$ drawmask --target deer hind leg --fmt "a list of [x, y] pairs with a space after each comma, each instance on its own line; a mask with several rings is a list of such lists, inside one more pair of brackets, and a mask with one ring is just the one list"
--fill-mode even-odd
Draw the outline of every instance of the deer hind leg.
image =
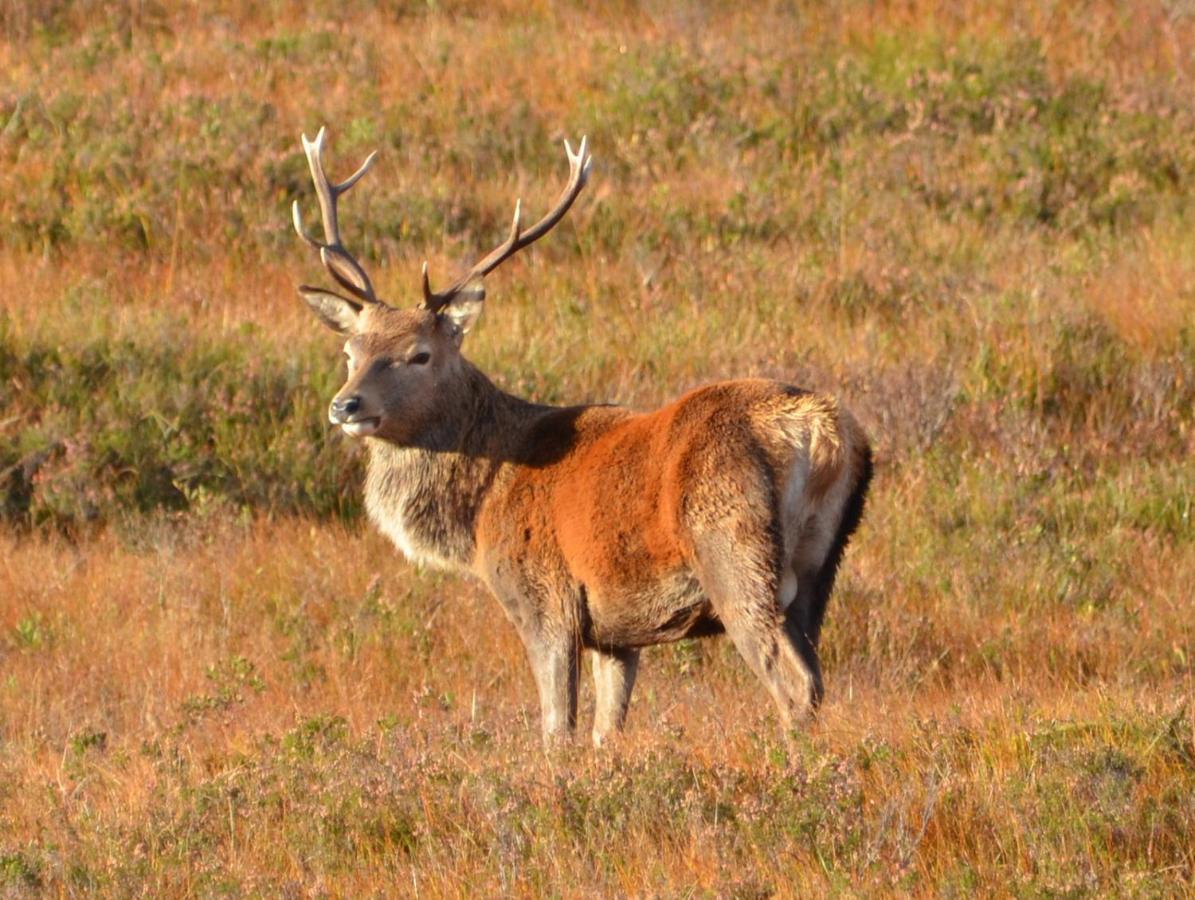
[[824, 611], [824, 601], [818, 606], [812, 602], [811, 593], [815, 578], [805, 572], [788, 576], [795, 582], [795, 597], [784, 611], [784, 626], [790, 641], [800, 654], [812, 676], [812, 688], [811, 701], [814, 707], [820, 706], [824, 696], [823, 678], [817, 648], [822, 615]]
[[[819, 698], [820, 672], [809, 660], [801, 645], [788, 630], [781, 607], [778, 549], [773, 547], [766, 527], [736, 527], [732, 525], [706, 535], [697, 542], [696, 570], [700, 581], [734, 645], [773, 698], [786, 728], [792, 728], [808, 717]], [[754, 539], [741, 537], [736, 541], [735, 536], [756, 535]]]
[[781, 598], [785, 608], [786, 626], [794, 642], [799, 646], [817, 675], [817, 694], [821, 696], [821, 679], [817, 651], [826, 609], [845, 548], [860, 520], [871, 475], [871, 453], [865, 447], [853, 484], [840, 483], [827, 499], [821, 511], [807, 522], [790, 556], [784, 582], [792, 590]]
[[784, 617], [784, 624], [790, 640], [805, 661], [813, 677], [813, 704], [819, 706], [824, 696], [824, 690], [818, 648], [821, 627], [833, 578], [832, 573], [828, 582], [825, 576], [825, 566], [811, 566], [799, 558], [789, 559], [782, 582], [780, 601]]
[[637, 649], [627, 649], [593, 650], [591, 655], [596, 699], [596, 706], [592, 737], [595, 746], [600, 747], [607, 738], [623, 728], [636, 676], [640, 654]]
[[817, 646], [828, 600], [847, 536], [841, 533], [843, 490], [839, 489], [833, 493], [840, 495], [827, 498], [823, 508], [806, 520], [788, 561], [788, 577], [794, 579], [796, 587], [793, 602], [786, 607], [786, 616], [792, 625], [813, 648]]
[[791, 601], [785, 607], [786, 628], [815, 675], [815, 702], [820, 703], [823, 693], [818, 647], [827, 605], [833, 588], [836, 574], [850, 530], [843, 527], [842, 501], [837, 499], [835, 504], [811, 517], [805, 524], [797, 544], [787, 564], [785, 582], [792, 585]]

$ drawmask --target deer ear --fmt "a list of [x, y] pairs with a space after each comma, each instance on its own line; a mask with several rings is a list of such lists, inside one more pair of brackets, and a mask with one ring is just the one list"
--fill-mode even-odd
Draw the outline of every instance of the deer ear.
[[470, 330], [476, 322], [484, 307], [485, 295], [484, 285], [480, 279], [474, 279], [455, 292], [452, 297], [439, 313], [440, 319], [449, 323], [454, 329], [457, 336], [462, 336]]
[[352, 330], [362, 309], [362, 305], [332, 292], [304, 285], [299, 287], [301, 297], [326, 326], [339, 333], [346, 333]]

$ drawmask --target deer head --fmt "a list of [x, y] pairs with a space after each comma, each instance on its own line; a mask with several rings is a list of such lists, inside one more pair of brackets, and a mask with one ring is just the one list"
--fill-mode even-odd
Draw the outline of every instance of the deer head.
[[434, 424], [445, 403], [452, 400], [462, 372], [461, 342], [480, 314], [486, 297], [482, 279], [507, 259], [546, 234], [563, 218], [587, 182], [592, 162], [584, 137], [576, 153], [564, 142], [570, 168], [569, 180], [551, 211], [526, 231], [521, 227], [521, 202], [517, 202], [508, 238], [442, 292], [431, 289], [426, 261], [422, 271], [422, 299], [414, 309], [399, 309], [379, 299], [362, 265], [342, 246], [337, 215], [337, 200], [363, 177], [377, 157], [372, 153], [355, 173], [339, 184], [330, 182], [322, 165], [326, 131], [322, 127], [313, 142], [301, 136], [320, 207], [325, 240], [321, 241], [305, 231], [297, 200], [293, 206], [295, 231], [318, 252], [328, 273], [351, 297], [317, 287], [302, 285], [298, 293], [326, 326], [347, 337], [343, 348], [348, 358], [348, 379], [329, 405], [329, 420], [353, 437], [374, 436], [402, 445], [412, 443]]

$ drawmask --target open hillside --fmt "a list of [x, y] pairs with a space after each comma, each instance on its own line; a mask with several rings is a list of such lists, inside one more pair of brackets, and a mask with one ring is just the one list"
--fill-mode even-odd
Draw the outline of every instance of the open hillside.
[[[1183, 2], [709, 3], [232, 2], [0, 0], [0, 896], [32, 896], [1189, 896], [1195, 886], [1195, 10]], [[561, 142], [587, 134], [596, 162], [590, 184], [559, 229], [487, 280], [488, 306], [464, 351], [504, 389], [548, 403], [614, 401], [648, 408], [709, 380], [764, 375], [838, 395], [873, 436], [878, 466], [863, 524], [848, 550], [822, 638], [827, 704], [800, 738], [784, 742], [766, 694], [725, 640], [690, 641], [646, 651], [625, 738], [609, 750], [542, 752], [535, 689], [517, 635], [476, 583], [408, 566], [361, 514], [362, 449], [327, 425], [326, 406], [345, 375], [340, 346], [296, 297], [295, 286], [324, 276], [289, 224], [292, 199], [315, 208], [298, 134], [328, 125], [334, 177], [379, 149], [376, 168], [342, 203], [344, 236], [390, 302], [414, 305], [424, 258], [441, 284], [503, 238], [516, 196], [531, 219], [549, 207], [567, 171]]]

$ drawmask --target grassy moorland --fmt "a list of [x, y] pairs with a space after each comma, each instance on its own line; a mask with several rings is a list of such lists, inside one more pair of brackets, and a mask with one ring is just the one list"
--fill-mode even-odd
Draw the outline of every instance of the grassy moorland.
[[[710, 4], [312, 3], [55, 2], [0, 2], [0, 895], [527, 895], [785, 896], [852, 895], [1182, 896], [1195, 891], [1195, 463], [1195, 15], [1181, 3], [1055, 2]], [[294, 284], [318, 277], [318, 265], [289, 229], [289, 201], [311, 196], [297, 135], [330, 125], [335, 173], [379, 147], [377, 169], [345, 202], [345, 231], [388, 298], [413, 303], [424, 256], [442, 279], [500, 238], [516, 195], [532, 215], [551, 200], [565, 171], [561, 139], [589, 133], [598, 162], [591, 186], [558, 232], [491, 279], [489, 308], [468, 352], [505, 387], [546, 401], [615, 400], [648, 406], [713, 378], [764, 374], [841, 394], [874, 435], [880, 464], [865, 522], [848, 555], [823, 642], [829, 701], [806, 735], [786, 745], [760, 690], [724, 641], [688, 642], [647, 652], [626, 739], [608, 752], [541, 753], [534, 690], [515, 634], [476, 584], [408, 567], [359, 515], [360, 450], [326, 428], [323, 410], [341, 375], [337, 346], [295, 298]]]

